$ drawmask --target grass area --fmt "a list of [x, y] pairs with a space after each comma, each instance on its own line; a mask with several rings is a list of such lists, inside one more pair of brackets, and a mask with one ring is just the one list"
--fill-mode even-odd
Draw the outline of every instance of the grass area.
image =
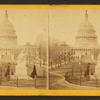
[[84, 82], [82, 82], [82, 85], [87, 86], [96, 87], [100, 87], [100, 78], [99, 80], [95, 81], [97, 80], [92, 80]]
[[35, 78], [37, 79], [29, 80], [13, 80], [5, 82], [2, 82], [0, 86], [4, 86], [15, 87], [31, 87], [40, 88], [38, 89], [46, 88], [46, 78]]
[[[88, 82], [84, 76], [84, 72], [86, 71], [88, 64], [84, 63], [86, 64], [72, 63], [68, 63], [70, 64], [62, 65], [61, 67], [52, 69], [50, 71], [54, 73], [57, 73], [63, 76], [64, 76], [66, 72], [69, 72], [70, 76], [71, 76], [70, 79], [67, 80], [68, 82], [79, 85], [83, 86], [87, 86], [100, 87], [100, 80], [96, 81], [95, 79], [93, 80], [88, 80]], [[55, 81], [59, 79], [60, 78], [55, 76], [55, 78], [54, 79], [52, 75], [50, 75], [50, 82], [51, 84], [57, 82]], [[88, 65], [90, 66], [90, 72], [94, 72], [95, 68], [95, 64]], [[82, 70], [82, 76], [80, 81], [80, 76]], [[57, 87], [58, 88], [57, 84], [55, 87], [56, 88]], [[73, 75], [72, 73], [73, 71]], [[59, 85], [60, 87], [60, 84]]]
[[49, 84], [53, 84], [54, 83], [58, 80], [62, 78], [61, 77], [57, 75], [49, 74], [50, 75], [49, 80]]

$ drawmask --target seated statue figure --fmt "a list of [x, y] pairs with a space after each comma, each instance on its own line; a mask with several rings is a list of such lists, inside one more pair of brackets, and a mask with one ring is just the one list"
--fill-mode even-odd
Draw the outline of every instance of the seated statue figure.
[[21, 53], [19, 55], [17, 60], [17, 64], [15, 70], [15, 76], [19, 79], [30, 79], [30, 78], [27, 73], [26, 60], [26, 59], [25, 55], [23, 51], [21, 51]]

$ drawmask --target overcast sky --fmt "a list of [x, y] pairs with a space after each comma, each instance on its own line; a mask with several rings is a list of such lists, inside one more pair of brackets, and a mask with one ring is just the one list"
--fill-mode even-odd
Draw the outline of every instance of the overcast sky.
[[[38, 41], [40, 37], [41, 38], [43, 37], [45, 39], [46, 39], [45, 37], [47, 37], [47, 31], [48, 33], [47, 26], [48, 23], [47, 18], [48, 18], [47, 15], [46, 10], [36, 9], [31, 10], [33, 9], [26, 10], [28, 9], [7, 9], [8, 13], [8, 16], [11, 23], [13, 24], [16, 31], [16, 33], [18, 37], [18, 43], [21, 44], [25, 44], [27, 42], [31, 42], [33, 45], [36, 40], [37, 39]], [[5, 10], [3, 9], [4, 10], [0, 10], [0, 22], [2, 22], [4, 16]]]
[[[39, 35], [40, 35], [40, 39], [42, 36], [45, 40], [47, 38], [48, 30], [48, 10], [49, 12], [49, 30], [51, 37], [62, 41], [66, 41], [66, 43], [71, 44], [73, 44], [75, 40], [75, 37], [79, 28], [80, 23], [83, 22], [84, 19], [85, 9], [70, 9], [58, 8], [54, 9], [54, 8], [47, 10], [49, 9], [37, 9], [33, 8], [35, 9], [6, 9], [8, 10], [9, 20], [11, 21], [14, 26], [16, 30], [16, 33], [18, 37], [18, 43], [21, 44], [25, 44], [27, 42], [31, 42], [33, 44], [36, 40]], [[89, 19], [90, 21], [93, 25], [96, 31], [96, 35], [97, 33], [99, 44], [100, 42], [100, 10], [87, 9], [88, 11]], [[2, 21], [4, 14], [4, 9], [2, 10], [1, 8], [0, 13], [0, 21]]]
[[[50, 11], [51, 19], [51, 24], [53, 24], [49, 26], [51, 26], [50, 32], [51, 31], [50, 33], [52, 34], [52, 37], [57, 38], [57, 39], [62, 41], [62, 40], [69, 44], [74, 44], [75, 40], [75, 36], [77, 35], [77, 32], [79, 28], [81, 22], [82, 23], [84, 21], [85, 11], [86, 9], [74, 9], [70, 10], [72, 9], [53, 9]], [[89, 21], [93, 24], [94, 28], [96, 31], [96, 33], [98, 37], [98, 41], [100, 44], [100, 10], [87, 9], [89, 18]]]

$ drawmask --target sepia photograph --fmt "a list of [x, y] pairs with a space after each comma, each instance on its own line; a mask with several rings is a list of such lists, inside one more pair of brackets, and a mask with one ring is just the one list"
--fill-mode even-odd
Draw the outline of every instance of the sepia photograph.
[[[100, 89], [100, 19], [100, 9], [85, 8], [83, 9], [79, 8], [75, 9], [64, 7], [57, 7], [49, 5], [45, 7], [41, 6], [42, 7], [28, 6], [34, 8], [0, 8], [0, 90], [19, 90], [19, 95], [21, 90], [26, 93], [37, 94], [42, 95], [46, 94], [47, 95], [58, 95], [59, 92], [59, 95], [63, 94], [67, 95], [71, 93], [67, 90], [95, 90]], [[61, 89], [63, 91], [61, 94]]]
[[98, 9], [62, 9], [58, 8], [60, 9], [52, 9], [51, 8], [49, 16], [50, 15], [49, 19], [50, 23], [49, 40], [49, 88], [52, 89], [58, 90], [81, 89], [100, 89], [100, 19], [99, 21], [100, 15], [100, 10]]
[[34, 9], [0, 9], [0, 88], [3, 89], [46, 89], [47, 87], [47, 44], [47, 21], [46, 17], [47, 15], [46, 10]]

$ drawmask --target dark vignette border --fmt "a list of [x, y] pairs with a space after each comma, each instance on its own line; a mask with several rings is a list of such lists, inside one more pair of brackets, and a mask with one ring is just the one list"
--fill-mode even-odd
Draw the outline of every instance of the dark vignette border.
[[6, 96], [8, 97], [0, 97], [1, 100], [100, 100], [100, 98], [98, 97], [88, 97], [90, 96], [85, 97], [81, 96], [79, 97], [75, 96], [71, 97], [72, 96], [65, 97], [59, 96], [57, 97], [58, 96], [54, 97], [44, 96], [41, 97], [37, 96], [31, 97], [33, 96], [29, 97], [30, 96], [24, 97], [19, 96], [21, 97], [14, 96], [16, 97], [13, 96], [13, 97]]
[[[62, 5], [68, 4], [66, 5], [70, 4], [68, 5], [77, 5], [75, 4], [80, 5], [100, 5], [100, 0], [0, 0], [0, 4], [2, 5], [3, 4], [10, 5], [8, 4], [18, 5], [16, 4], [22, 5], [26, 4], [27, 5], [34, 5], [32, 4], [36, 5], [35, 4], [41, 5], [43, 4], [48, 5], [46, 4], [53, 5], [59, 5], [57, 4]], [[79, 97], [74, 96], [76, 97], [72, 96], [71, 98], [70, 96], [64, 97], [48, 97], [50, 96], [46, 97], [42, 96], [43, 97], [38, 96], [37, 98], [37, 96], [33, 97], [28, 97], [30, 96], [25, 97], [21, 97], [13, 96], [14, 97], [8, 96], [10, 97], [6, 96], [1, 96], [0, 99], [3, 100], [100, 100], [100, 98], [98, 97], [81, 97], [83, 96]]]
[[92, 5], [90, 4], [95, 5], [96, 5], [100, 4], [100, 0], [0, 0], [0, 4], [31, 4], [29, 5], [34, 4], [41, 4], [39, 5], [44, 4], [52, 4], [50, 5], [55, 4], [60, 4], [58, 5], [69, 4], [69, 5], [72, 4], [74, 5], [77, 4], [81, 5], [80, 4], [82, 5], [84, 4], [88, 5], [86, 4]]

